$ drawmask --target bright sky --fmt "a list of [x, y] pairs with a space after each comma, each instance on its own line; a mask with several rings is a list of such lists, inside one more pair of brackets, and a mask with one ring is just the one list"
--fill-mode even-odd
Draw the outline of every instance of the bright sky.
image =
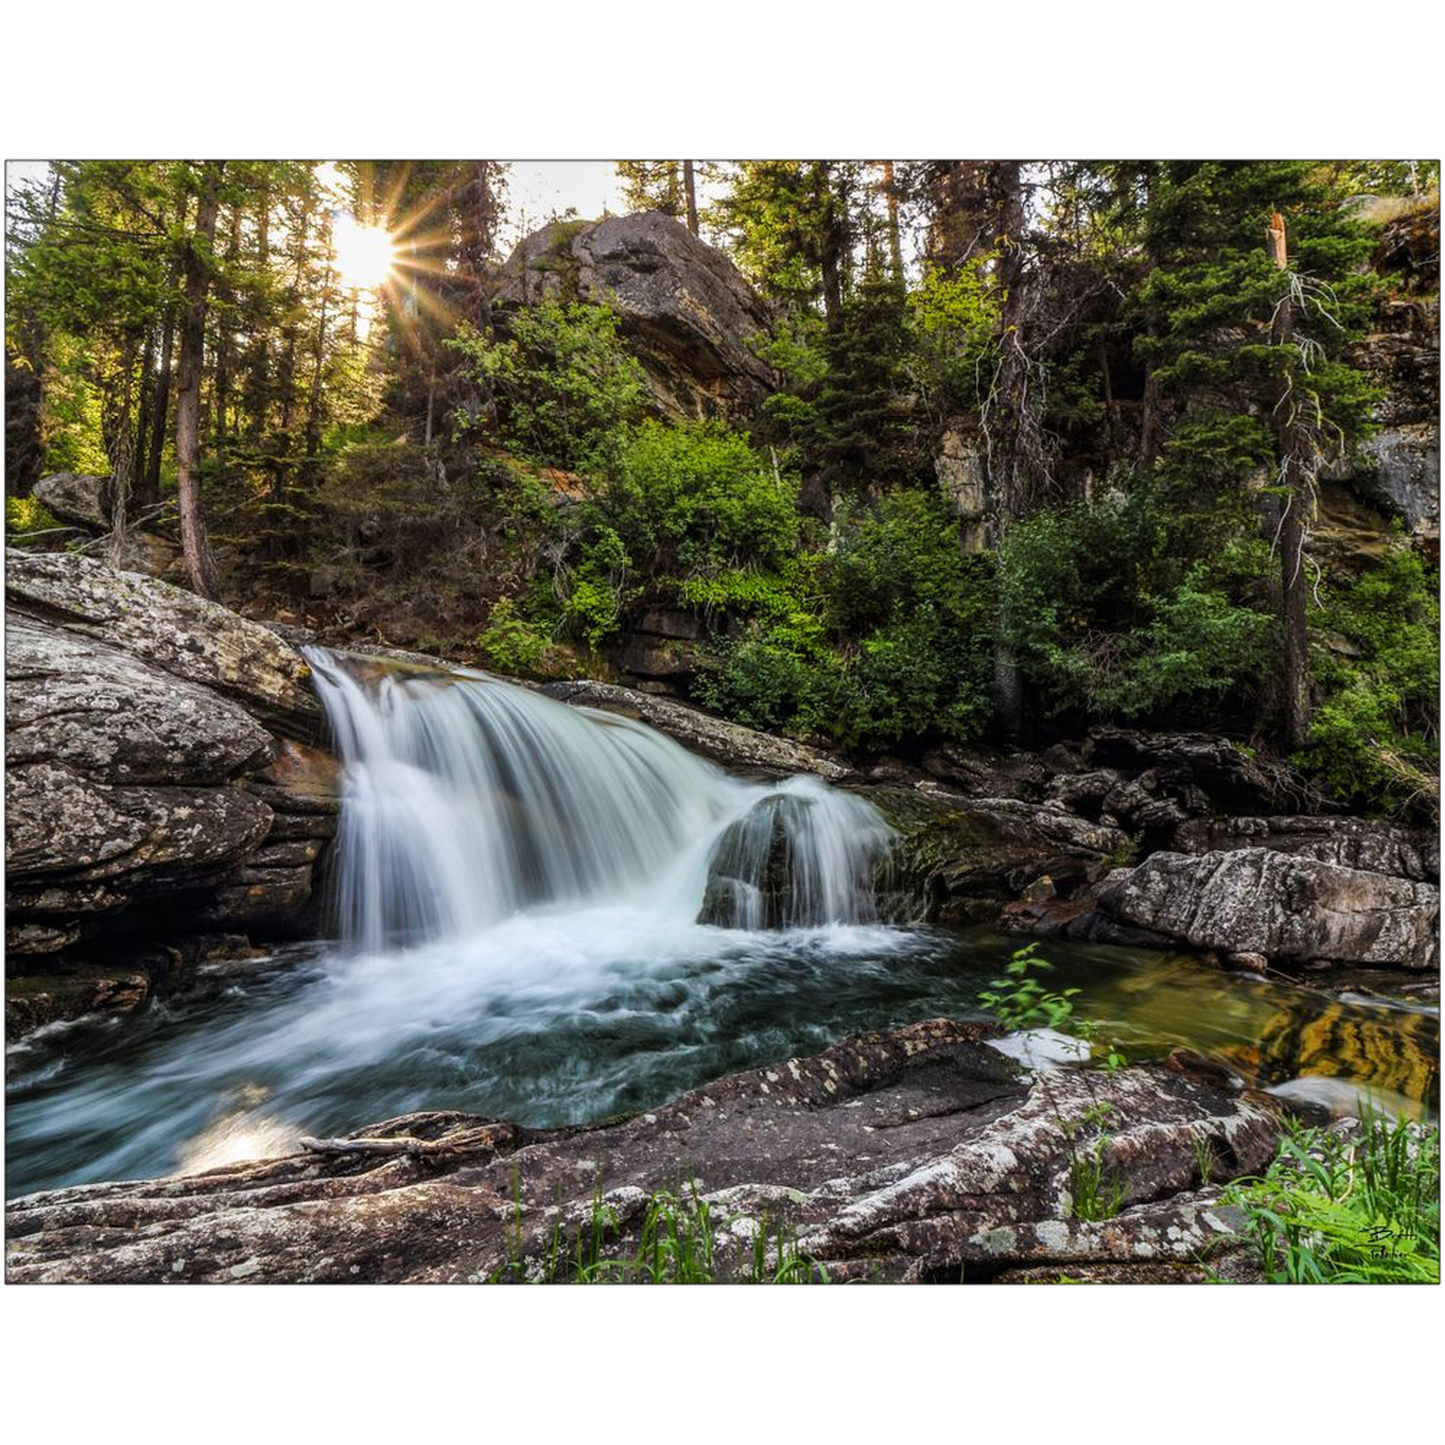
[[[601, 215], [604, 210], [621, 211], [620, 190], [613, 160], [590, 160], [586, 161], [518, 161], [510, 163], [508, 195], [508, 223], [504, 235], [504, 248], [509, 249], [517, 240], [552, 217], [574, 209], [579, 217], [590, 219]], [[7, 164], [7, 188], [23, 180], [44, 175], [45, 162], [12, 161]]]

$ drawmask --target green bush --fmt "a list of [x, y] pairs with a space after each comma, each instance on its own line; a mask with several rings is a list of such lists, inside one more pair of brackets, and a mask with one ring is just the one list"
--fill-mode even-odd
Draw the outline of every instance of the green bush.
[[503, 597], [492, 606], [487, 627], [478, 640], [478, 645], [489, 660], [501, 671], [511, 674], [528, 674], [535, 668], [549, 644], [549, 638], [519, 614], [513, 598]]
[[989, 716], [991, 573], [989, 559], [966, 557], [959, 550], [954, 526], [938, 497], [899, 490], [870, 507], [841, 505], [835, 518], [832, 548], [794, 578], [790, 592], [775, 597], [771, 613], [719, 646], [713, 667], [695, 685], [701, 701], [752, 725], [821, 732], [848, 746], [879, 748], [939, 735], [965, 741], [980, 734]]
[[504, 337], [487, 337], [465, 322], [446, 344], [462, 354], [469, 376], [490, 395], [495, 421], [465, 423], [465, 429], [486, 431], [492, 424], [504, 445], [543, 465], [588, 472], [609, 462], [627, 426], [644, 415], [650, 401], [642, 367], [618, 339], [616, 315], [608, 306], [550, 301], [514, 312], [503, 320]]
[[789, 563], [799, 542], [795, 482], [777, 471], [752, 448], [746, 435], [713, 423], [644, 423], [626, 434], [598, 502], [600, 520], [613, 529], [637, 569], [650, 578], [684, 579], [714, 576], [727, 570], [776, 571]]
[[1207, 559], [1196, 556], [1190, 540], [1169, 524], [1165, 507], [1143, 488], [1038, 514], [1013, 526], [1002, 551], [1000, 567], [1000, 623], [1024, 675], [1039, 687], [1047, 711], [1083, 710], [1093, 715], [1132, 718], [1172, 716], [1195, 720], [1205, 704], [1254, 688], [1270, 669], [1276, 628], [1267, 597], [1265, 548], [1238, 536]]

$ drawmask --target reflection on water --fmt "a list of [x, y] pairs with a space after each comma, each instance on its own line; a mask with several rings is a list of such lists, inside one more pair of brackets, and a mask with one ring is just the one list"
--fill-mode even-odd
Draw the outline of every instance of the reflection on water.
[[225, 1111], [199, 1134], [181, 1146], [175, 1173], [184, 1175], [197, 1174], [254, 1159], [280, 1156], [298, 1150], [305, 1132], [294, 1125], [268, 1115], [262, 1108], [269, 1095], [269, 1089], [248, 1083], [236, 1090], [233, 1096], [236, 1106]]
[[[977, 1017], [976, 998], [1020, 941], [991, 935], [845, 926], [755, 935], [663, 920], [646, 908], [615, 905], [518, 916], [481, 934], [376, 956], [306, 950], [216, 996], [177, 999], [124, 1022], [54, 1034], [10, 1055], [6, 1195], [82, 1182], [193, 1171], [292, 1149], [300, 1134], [343, 1132], [413, 1109], [461, 1109], [543, 1127], [590, 1122], [662, 1102], [725, 1073], [819, 1049], [846, 1034], [940, 1016]], [[1219, 973], [1180, 955], [1051, 942], [1040, 949], [1055, 965], [1050, 988], [1078, 987], [1077, 1010], [1133, 1060], [1158, 1056], [1179, 1044], [1226, 1062], [1251, 1082], [1277, 1085], [1300, 1076], [1357, 1083], [1437, 1107], [1438, 1015], [1370, 1000], [1342, 1004], [1310, 989]]]

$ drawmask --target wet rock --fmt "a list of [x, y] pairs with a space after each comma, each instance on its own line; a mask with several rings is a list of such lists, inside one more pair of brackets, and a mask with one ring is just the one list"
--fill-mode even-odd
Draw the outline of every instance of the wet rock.
[[659, 408], [675, 418], [697, 418], [719, 415], [742, 419], [750, 416], [776, 384], [771, 369], [754, 350], [752, 340], [768, 331], [768, 316], [760, 299], [727, 257], [698, 239], [682, 223], [655, 211], [591, 222], [556, 222], [524, 238], [500, 270], [495, 300], [504, 308], [551, 299], [607, 302], [619, 316], [621, 333], [641, 363]]
[[1128, 845], [1123, 833], [1055, 808], [1041, 807], [1011, 799], [972, 799], [921, 786], [910, 790], [887, 788], [870, 790], [867, 796], [897, 833], [884, 889], [891, 897], [889, 916], [938, 922], [991, 921], [1002, 907], [1030, 892], [1046, 875], [1055, 893], [1071, 893], [1105, 875], [1108, 858]]
[[828, 753], [719, 719], [679, 702], [613, 684], [585, 681], [549, 683], [540, 690], [554, 699], [571, 705], [596, 709], [636, 719], [676, 739], [681, 745], [734, 771], [777, 777], [810, 772], [832, 782], [848, 781], [858, 776], [851, 766]]
[[1199, 947], [1280, 957], [1374, 963], [1410, 969], [1428, 969], [1436, 964], [1439, 892], [1432, 884], [1349, 868], [1263, 848], [1189, 855], [1157, 852], [1133, 870], [1117, 870], [1094, 892], [1098, 910], [1106, 916]]
[[697, 922], [727, 928], [774, 929], [815, 921], [795, 916], [789, 839], [790, 827], [803, 826], [802, 811], [810, 805], [804, 800], [776, 795], [762, 800], [748, 814], [731, 825], [720, 837], [710, 859], [704, 900]]
[[[650, 1199], [663, 1189], [707, 1201], [716, 1222], [714, 1255], [719, 1275], [745, 1274], [752, 1264], [754, 1234], [781, 1229], [830, 1279], [988, 1280], [1022, 1268], [1111, 1271], [1201, 1266], [1240, 1249], [1234, 1218], [1218, 1205], [1215, 1186], [1266, 1165], [1281, 1131], [1275, 1104], [1259, 1096], [1231, 1094], [1162, 1069], [1048, 1073], [1026, 1085], [986, 1042], [989, 1027], [937, 1021], [843, 1041], [822, 1053], [731, 1076], [627, 1121], [593, 1129], [542, 1132], [459, 1114], [417, 1114], [371, 1126], [354, 1137], [421, 1139], [424, 1155], [297, 1154], [169, 1180], [84, 1186], [11, 1200], [6, 1214], [10, 1281], [250, 1282], [477, 1281], [495, 1278], [566, 1278], [574, 1238], [589, 1236], [596, 1201], [613, 1211], [603, 1252], [620, 1259], [635, 1251]], [[1089, 1150], [1120, 1212], [1092, 1223], [1081, 1219], [1078, 1151]], [[1200, 1178], [1200, 1160], [1213, 1158], [1208, 1181]]]

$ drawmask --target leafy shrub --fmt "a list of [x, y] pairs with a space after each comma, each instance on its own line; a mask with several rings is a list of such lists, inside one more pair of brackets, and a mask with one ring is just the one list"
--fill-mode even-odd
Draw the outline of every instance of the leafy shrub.
[[1052, 964], [1037, 955], [1037, 944], [1029, 944], [1013, 952], [1009, 962], [1004, 965], [1004, 977], [991, 980], [991, 988], [978, 996], [979, 1005], [993, 1015], [1007, 1030], [1018, 1031], [1044, 1028], [1065, 1029], [1071, 1025], [1074, 1012], [1073, 998], [1081, 992], [1077, 987], [1057, 992], [1047, 990], [1032, 973], [1051, 970]]
[[636, 569], [648, 577], [681, 579], [713, 576], [728, 569], [776, 570], [788, 564], [797, 546], [796, 483], [777, 471], [752, 448], [746, 435], [713, 423], [645, 423], [631, 430], [623, 440], [599, 501], [600, 518], [616, 533]]
[[7, 496], [5, 500], [5, 528], [7, 539], [23, 537], [33, 533], [62, 529], [65, 525], [35, 498]]
[[627, 426], [645, 414], [650, 400], [642, 367], [618, 339], [616, 313], [604, 305], [550, 301], [514, 312], [504, 320], [505, 337], [491, 339], [465, 323], [447, 344], [463, 354], [469, 375], [491, 398], [497, 433], [504, 445], [544, 465], [588, 472], [607, 464]]
[[1206, 702], [1255, 687], [1270, 666], [1275, 625], [1266, 596], [1263, 546], [1237, 538], [1208, 559], [1192, 558], [1190, 541], [1168, 525], [1163, 508], [1143, 489], [1042, 513], [1014, 525], [1001, 554], [1000, 621], [1023, 673], [1040, 687], [1047, 709], [1055, 713], [1075, 708], [1097, 715], [1136, 718], [1170, 713], [1193, 717]]
[[478, 640], [478, 645], [490, 661], [501, 671], [512, 674], [527, 674], [535, 668], [549, 644], [549, 639], [532, 624], [520, 615], [512, 597], [502, 597], [491, 608], [487, 627]]
[[832, 549], [812, 561], [769, 615], [720, 646], [712, 670], [698, 681], [697, 693], [705, 703], [755, 726], [822, 732], [851, 747], [878, 748], [937, 734], [963, 740], [979, 735], [989, 716], [989, 648], [992, 583], [988, 560], [966, 557], [959, 551], [954, 525], [936, 496], [899, 490], [870, 507], [843, 505], [836, 514]]

